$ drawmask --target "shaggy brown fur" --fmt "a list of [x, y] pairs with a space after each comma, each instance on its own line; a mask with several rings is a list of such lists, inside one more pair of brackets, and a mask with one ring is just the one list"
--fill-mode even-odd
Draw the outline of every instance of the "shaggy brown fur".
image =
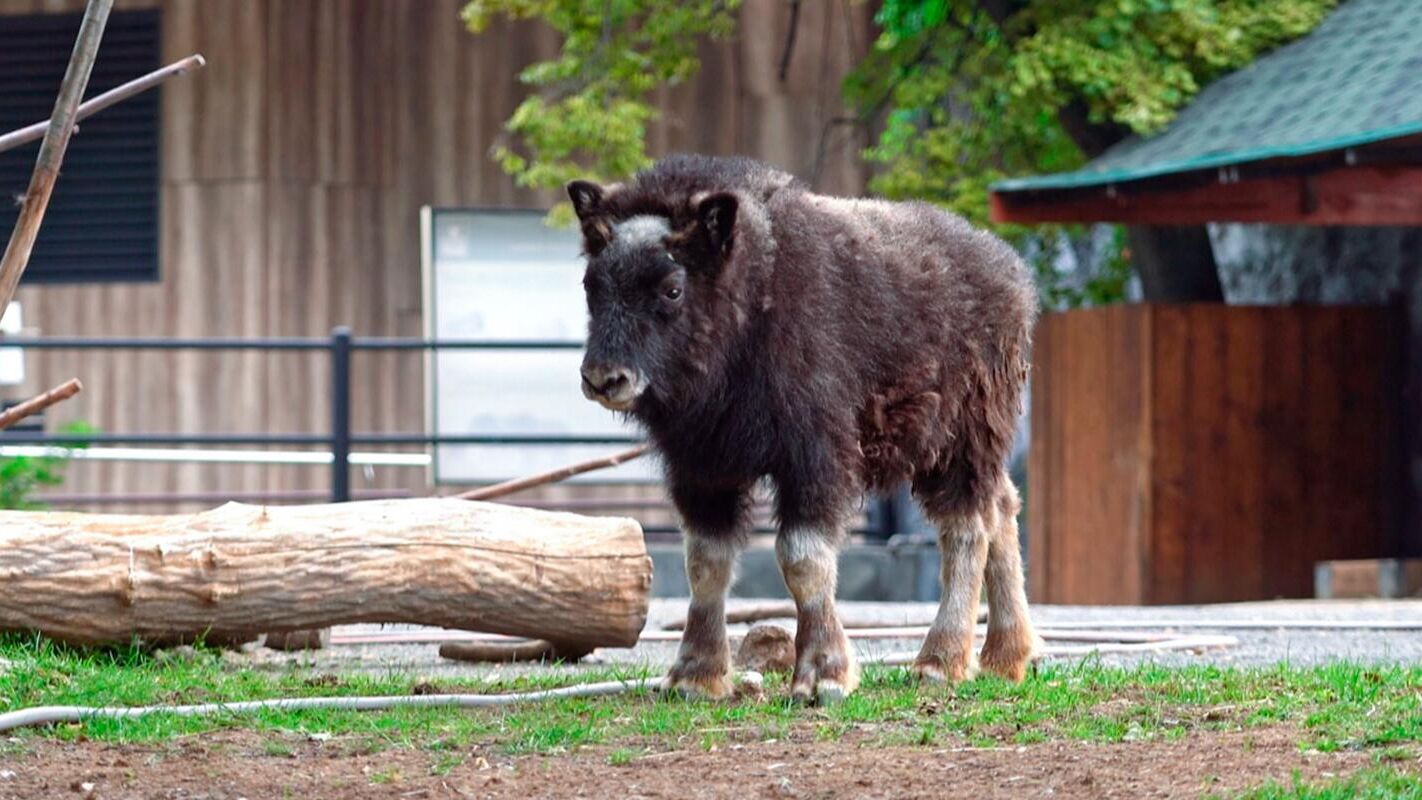
[[[690, 541], [709, 538], [739, 546], [745, 536], [750, 489], [764, 477], [773, 482], [782, 534], [781, 565], [801, 612], [796, 688], [852, 691], [854, 670], [833, 608], [835, 547], [851, 510], [865, 491], [886, 490], [907, 479], [943, 538], [945, 591], [943, 611], [919, 661], [925, 677], [966, 677], [978, 586], [985, 570], [999, 620], [989, 641], [992, 668], [1019, 678], [1034, 641], [1026, 616], [1014, 524], [1008, 521], [1017, 498], [1003, 470], [1018, 416], [1036, 300], [1028, 274], [1016, 254], [1001, 240], [927, 204], [843, 199], [814, 194], [786, 174], [749, 160], [678, 156], [663, 160], [625, 185], [569, 184], [589, 260], [585, 281], [591, 318], [584, 372], [585, 394], [642, 422], [662, 456], [673, 499], [685, 519]], [[694, 595], [686, 644], [673, 678], [693, 690], [724, 691], [724, 629], [715, 595], [724, 596], [730, 575]], [[710, 566], [703, 548], [688, 546], [688, 569], [720, 575], [721, 550]], [[690, 643], [715, 658], [689, 658]]]

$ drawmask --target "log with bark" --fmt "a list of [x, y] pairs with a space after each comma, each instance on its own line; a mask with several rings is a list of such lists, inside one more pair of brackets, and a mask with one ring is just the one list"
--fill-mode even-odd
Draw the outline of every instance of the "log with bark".
[[197, 514], [158, 516], [0, 511], [0, 630], [28, 630], [80, 645], [184, 640], [200, 635], [232, 638], [353, 623], [412, 623], [549, 640], [568, 650], [635, 645], [648, 611], [651, 569], [640, 526], [631, 519], [589, 517], [453, 499], [428, 498], [321, 505], [264, 507], [232, 504]]

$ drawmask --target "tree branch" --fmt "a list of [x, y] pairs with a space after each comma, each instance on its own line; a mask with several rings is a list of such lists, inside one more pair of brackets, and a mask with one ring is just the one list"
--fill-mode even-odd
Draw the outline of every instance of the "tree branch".
[[783, 83], [787, 80], [788, 70], [795, 46], [801, 7], [801, 0], [791, 0], [791, 11], [789, 27], [779, 66], [779, 81]]

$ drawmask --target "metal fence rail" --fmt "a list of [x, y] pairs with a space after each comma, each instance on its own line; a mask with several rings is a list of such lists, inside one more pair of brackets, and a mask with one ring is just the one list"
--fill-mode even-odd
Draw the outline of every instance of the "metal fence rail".
[[[302, 463], [330, 464], [330, 502], [351, 501], [350, 468], [354, 463], [371, 463], [366, 452], [353, 460], [353, 446], [505, 445], [520, 446], [565, 445], [629, 445], [639, 441], [632, 436], [502, 435], [439, 435], [423, 433], [354, 432], [351, 428], [352, 358], [356, 352], [470, 350], [579, 350], [584, 344], [576, 341], [551, 341], [443, 340], [420, 338], [356, 337], [347, 327], [337, 327], [326, 337], [240, 338], [77, 337], [0, 337], [0, 348], [43, 350], [101, 350], [326, 352], [330, 367], [330, 428], [325, 433], [186, 433], [182, 432], [59, 434], [28, 430], [0, 431], [0, 446], [31, 445], [58, 448], [79, 445], [117, 445], [237, 447], [242, 446], [268, 447], [299, 446], [327, 448], [328, 452], [310, 451], [312, 458]], [[891, 497], [870, 505], [868, 534], [887, 539], [902, 527], [901, 498]], [[308, 500], [313, 495], [303, 490], [301, 496]]]
[[529, 446], [583, 444], [625, 445], [638, 441], [625, 436], [469, 435], [437, 435], [422, 433], [357, 433], [351, 430], [351, 361], [355, 352], [469, 350], [578, 350], [584, 345], [575, 341], [528, 341], [440, 340], [420, 338], [355, 337], [348, 327], [337, 327], [329, 337], [251, 338], [66, 337], [0, 337], [0, 347], [39, 350], [160, 350], [299, 352], [326, 352], [330, 366], [330, 429], [324, 433], [122, 433], [56, 434], [39, 431], [12, 431], [0, 435], [0, 444], [62, 447], [79, 445], [230, 446], [317, 446], [330, 449], [330, 501], [342, 503], [351, 499], [350, 472], [353, 446], [504, 445]]

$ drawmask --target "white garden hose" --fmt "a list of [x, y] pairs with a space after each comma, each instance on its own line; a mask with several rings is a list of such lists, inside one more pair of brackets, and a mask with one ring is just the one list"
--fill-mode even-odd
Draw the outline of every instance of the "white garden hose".
[[[665, 679], [660, 677], [584, 684], [545, 690], [503, 694], [433, 694], [390, 696], [292, 698], [176, 706], [160, 705], [136, 707], [52, 706], [33, 707], [0, 714], [0, 732], [27, 726], [81, 722], [98, 719], [127, 719], [159, 714], [182, 716], [212, 716], [268, 710], [294, 711], [320, 709], [363, 711], [378, 711], [401, 707], [450, 707], [467, 708], [498, 707], [553, 699], [610, 696], [635, 691], [661, 689]], [[759, 680], [758, 673], [747, 673], [746, 680]]]
[[[129, 719], [158, 714], [181, 716], [212, 716], [268, 710], [294, 711], [320, 709], [362, 711], [378, 711], [401, 707], [431, 708], [436, 707], [474, 708], [500, 707], [554, 699], [610, 696], [639, 691], [664, 689], [666, 676], [650, 678], [583, 684], [544, 690], [502, 694], [437, 694], [349, 697], [290, 698], [175, 706], [161, 705], [135, 707], [41, 706], [0, 713], [0, 732], [22, 727], [77, 722], [99, 719]], [[1047, 646], [1039, 653], [1041, 657], [1066, 657], [1099, 654], [1224, 647], [1237, 645], [1237, 638], [1226, 636], [1170, 636], [1145, 641]], [[912, 663], [917, 653], [904, 652], [863, 659], [864, 664], [899, 665]], [[738, 675], [738, 683], [760, 686], [764, 680], [758, 672], [748, 671]]]
[[[129, 719], [158, 714], [181, 716], [212, 716], [268, 710], [293, 711], [321, 709], [361, 711], [378, 711], [401, 707], [431, 708], [436, 707], [476, 708], [499, 707], [555, 699], [611, 696], [645, 690], [661, 690], [665, 684], [665, 676], [650, 678], [583, 684], [544, 690], [502, 694], [437, 694], [351, 697], [283, 698], [254, 701], [171, 706], [159, 705], [135, 707], [41, 706], [0, 713], [0, 732], [22, 727], [105, 719]], [[1059, 645], [1042, 648], [1041, 657], [1068, 657], [1080, 655], [1221, 647], [1233, 646], [1238, 640], [1227, 636], [1181, 636], [1163, 640], [1084, 645]], [[905, 652], [864, 659], [863, 664], [901, 665], [912, 663], [917, 653]], [[758, 686], [764, 681], [760, 673], [748, 671], [738, 676], [738, 682]]]

